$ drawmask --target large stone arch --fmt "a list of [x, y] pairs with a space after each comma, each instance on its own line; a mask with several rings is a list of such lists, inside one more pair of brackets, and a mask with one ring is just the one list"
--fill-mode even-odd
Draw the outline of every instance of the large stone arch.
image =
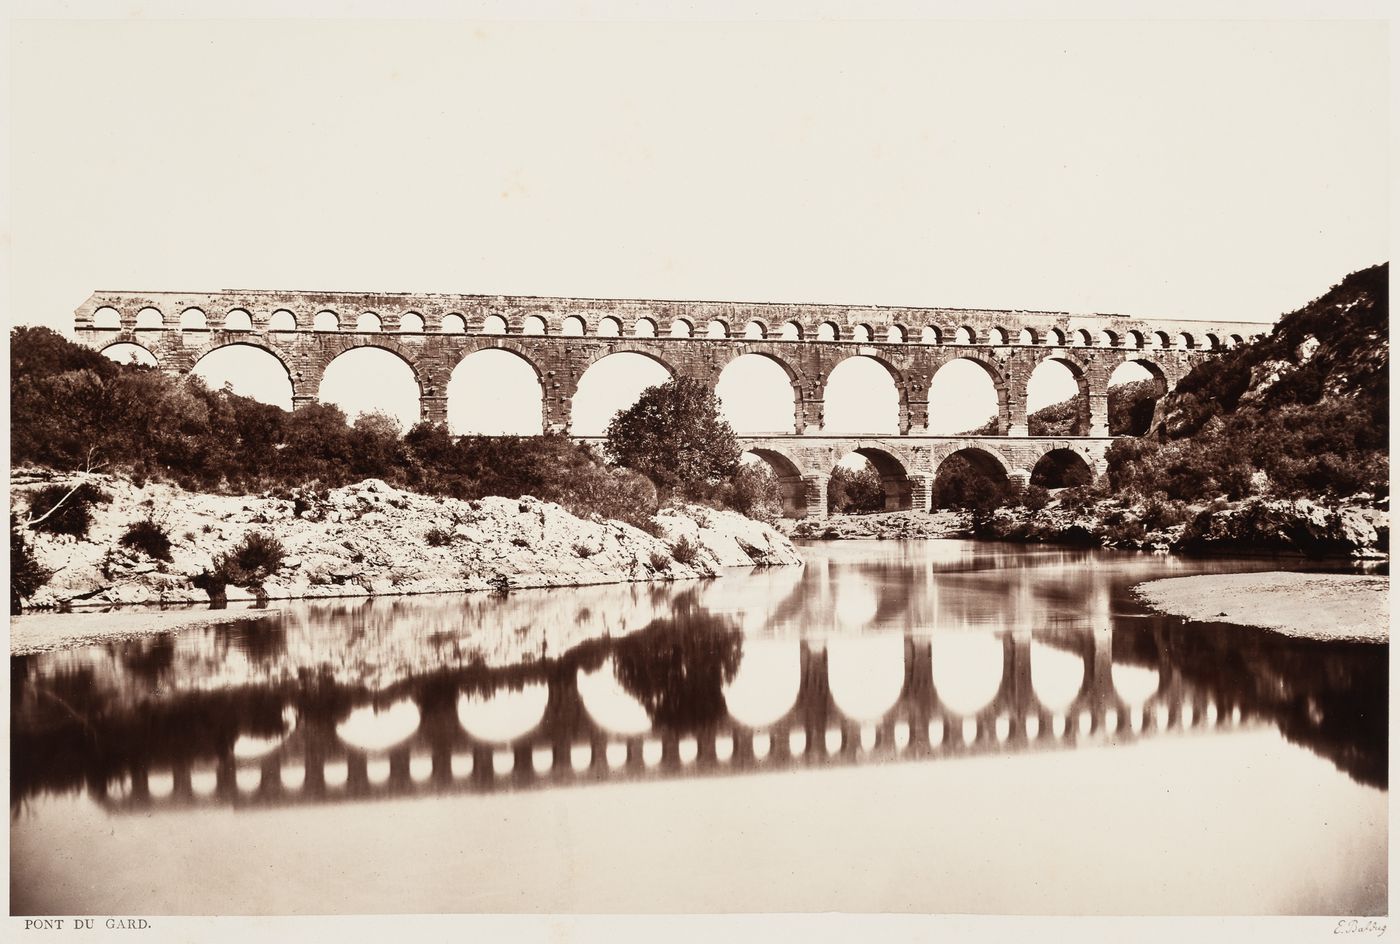
[[884, 442], [861, 439], [853, 442], [849, 451], [865, 458], [880, 477], [885, 494], [885, 511], [908, 510], [915, 507], [916, 480], [913, 473], [914, 462], [906, 450]]
[[[539, 432], [548, 432], [554, 418], [544, 372], [534, 358], [529, 346], [500, 335], [478, 335], [466, 344], [455, 346], [449, 367], [444, 365], [442, 390], [441, 417], [456, 434], [503, 435], [535, 435], [534, 410], [523, 408], [538, 406]], [[497, 370], [485, 387], [475, 387], [479, 400], [473, 397], [473, 381], [468, 375], [458, 376], [458, 372], [469, 359], [487, 352], [499, 352], [528, 368], [528, 375], [534, 382], [537, 404], [526, 403], [532, 396], [527, 385]], [[494, 423], [476, 424], [470, 430], [453, 426], [453, 418], [459, 406], [468, 417], [480, 408], [471, 406], [473, 402], [485, 404], [486, 416], [493, 415]]]
[[1023, 381], [1024, 387], [1020, 392], [1021, 402], [1025, 404], [1028, 425], [1027, 434], [1033, 436], [1037, 434], [1029, 429], [1029, 420], [1032, 413], [1029, 401], [1030, 383], [1037, 372], [1046, 364], [1059, 364], [1069, 371], [1076, 385], [1077, 391], [1075, 396], [1077, 407], [1074, 435], [1084, 435], [1089, 432], [1091, 420], [1091, 393], [1088, 366], [1082, 359], [1070, 353], [1073, 349], [1065, 348], [1046, 352], [1043, 356], [1037, 357], [1026, 372]]
[[1095, 463], [1092, 456], [1086, 456], [1083, 451], [1066, 443], [1047, 449], [1030, 465], [1030, 483], [1048, 488], [1057, 488], [1088, 484], [1093, 480], [1096, 474]]
[[[502, 350], [515, 354], [527, 363], [533, 371], [537, 380], [543, 388], [545, 380], [545, 373], [536, 359], [538, 355], [534, 345], [517, 340], [507, 335], [473, 335], [452, 346], [453, 353], [450, 361], [444, 364], [445, 373], [449, 377], [467, 357], [484, 350]], [[518, 337], [531, 337], [522, 334]]]
[[576, 373], [571, 370], [567, 388], [561, 396], [561, 400], [567, 400], [567, 410], [560, 409], [567, 417], [567, 430], [578, 435], [578, 398], [585, 378], [592, 369], [602, 362], [615, 355], [631, 354], [640, 356], [660, 366], [671, 379], [684, 375], [656, 347], [643, 343], [632, 343], [630, 338], [628, 343], [612, 344], [590, 349], [582, 360], [575, 365]]
[[[186, 349], [188, 361], [187, 371], [191, 371], [208, 355], [219, 350], [232, 347], [248, 347], [261, 350], [271, 355], [279, 361], [292, 384], [294, 396], [300, 392], [300, 373], [293, 366], [297, 361], [293, 353], [284, 346], [271, 341], [267, 337], [255, 334], [244, 334], [236, 336], [222, 335], [217, 333], [203, 344], [191, 349]], [[311, 385], [313, 391], [319, 383], [319, 374]]]
[[420, 398], [439, 395], [437, 378], [425, 378], [419, 355], [415, 349], [400, 341], [392, 334], [377, 333], [357, 336], [352, 334], [330, 335], [321, 346], [321, 355], [318, 359], [320, 377], [316, 378], [318, 385], [326, 370], [333, 361], [342, 355], [358, 349], [380, 349], [395, 355], [408, 366], [418, 386]]
[[810, 385], [822, 406], [823, 419], [821, 424], [824, 428], [827, 421], [826, 408], [831, 377], [843, 364], [859, 359], [868, 359], [879, 365], [890, 377], [896, 393], [896, 433], [907, 433], [910, 427], [910, 395], [906, 372], [882, 354], [871, 349], [844, 354], [821, 366], [819, 374], [812, 379]]
[[924, 389], [924, 395], [928, 403], [927, 410], [931, 417], [939, 406], [932, 393], [933, 383], [944, 368], [956, 361], [968, 361], [980, 368], [990, 378], [996, 398], [997, 436], [1007, 436], [1009, 422], [1010, 388], [1005, 371], [992, 359], [969, 347], [952, 347], [947, 350], [947, 356], [940, 357], [931, 362], [927, 385]]
[[930, 458], [931, 473], [936, 477], [940, 468], [946, 460], [955, 454], [967, 452], [974, 453], [985, 457], [998, 465], [1003, 474], [1012, 475], [1017, 469], [1017, 464], [1005, 454], [999, 445], [978, 440], [969, 443], [947, 444], [939, 445], [933, 449]]
[[134, 337], [124, 338], [120, 335], [133, 335], [128, 331], [122, 331], [119, 336], [110, 340], [97, 349], [99, 353], [104, 354], [112, 348], [120, 346], [128, 346], [138, 348], [151, 357], [158, 369], [163, 366], [161, 359], [150, 347], [134, 339]]
[[298, 402], [299, 386], [296, 373], [291, 366], [293, 362], [287, 354], [273, 345], [262, 343], [262, 338], [245, 336], [240, 339], [225, 338], [203, 345], [188, 367], [187, 374], [192, 375], [209, 358], [222, 352], [240, 348], [250, 349], [269, 356], [278, 364], [287, 382], [289, 401], [284, 402], [280, 398], [275, 402], [255, 394], [241, 394], [265, 402], [271, 402], [286, 409], [294, 409]]

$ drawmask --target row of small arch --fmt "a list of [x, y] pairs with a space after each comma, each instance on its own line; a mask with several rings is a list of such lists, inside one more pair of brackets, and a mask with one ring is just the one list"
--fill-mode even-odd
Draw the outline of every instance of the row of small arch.
[[[996, 326], [981, 332], [966, 324], [948, 332], [931, 325], [921, 330], [917, 343], [928, 344], [1052, 346], [1191, 350], [1229, 348], [1244, 342], [1240, 335], [1178, 333], [1174, 339], [1166, 331], [1144, 332], [1130, 330], [1121, 334], [1105, 329], [1095, 335], [1085, 328], [1067, 332], [1053, 327], [1042, 333], [1025, 326], [1013, 342], [1007, 330]], [[668, 333], [672, 338], [687, 338], [808, 341], [808, 332], [794, 320], [782, 324], [775, 335], [762, 321], [749, 321], [737, 335], [724, 320], [714, 319], [704, 325], [703, 332], [687, 318], [674, 319]], [[889, 325], [881, 338], [877, 329], [865, 323], [853, 325], [843, 338], [841, 326], [829, 321], [817, 324], [812, 340], [827, 342], [846, 340], [858, 343], [909, 343], [911, 333], [902, 325]], [[255, 329], [251, 314], [244, 308], [234, 308], [224, 316], [220, 330], [249, 333]], [[273, 310], [264, 329], [271, 332], [294, 332], [301, 329], [296, 316], [288, 309]], [[347, 329], [339, 313], [326, 309], [314, 314], [312, 331], [335, 332]], [[135, 330], [164, 330], [164, 315], [150, 305], [136, 312]], [[202, 309], [193, 306], [181, 312], [180, 330], [210, 330], [208, 317]], [[120, 313], [108, 305], [94, 311], [92, 325], [98, 330], [118, 330], [121, 326]], [[356, 317], [351, 330], [360, 333], [379, 333], [385, 329], [380, 315], [366, 311]], [[621, 337], [626, 333], [621, 319], [607, 315], [598, 321], [592, 336]], [[399, 317], [398, 333], [423, 334], [428, 330], [423, 315], [407, 312]], [[628, 337], [662, 337], [658, 322], [644, 315], [634, 321]], [[512, 333], [504, 316], [488, 313], [477, 333], [497, 336]], [[463, 334], [469, 329], [464, 315], [450, 312], [439, 321], [438, 333]], [[549, 333], [548, 324], [542, 316], [529, 315], [520, 323], [519, 335], [542, 336]], [[559, 336], [587, 336], [589, 330], [583, 318], [574, 314], [562, 320]]]

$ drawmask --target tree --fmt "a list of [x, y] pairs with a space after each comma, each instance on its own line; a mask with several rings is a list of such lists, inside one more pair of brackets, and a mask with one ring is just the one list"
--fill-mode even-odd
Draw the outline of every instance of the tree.
[[738, 466], [741, 452], [731, 426], [721, 417], [717, 397], [702, 381], [688, 378], [674, 378], [666, 383], [646, 389], [635, 404], [613, 417], [606, 430], [605, 450], [610, 460], [644, 474], [664, 491], [685, 490], [712, 485], [732, 475]]

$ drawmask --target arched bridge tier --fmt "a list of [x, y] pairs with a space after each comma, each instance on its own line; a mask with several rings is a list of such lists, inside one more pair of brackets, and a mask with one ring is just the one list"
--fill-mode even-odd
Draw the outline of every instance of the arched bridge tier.
[[1026, 435], [1026, 389], [1031, 373], [1046, 359], [1060, 361], [1076, 375], [1088, 400], [1089, 434], [1107, 435], [1107, 390], [1110, 374], [1125, 361], [1140, 361], [1172, 387], [1198, 360], [1260, 332], [1259, 324], [1229, 321], [1212, 322], [1044, 312], [789, 304], [409, 294], [230, 291], [213, 293], [96, 292], [74, 312], [77, 340], [99, 349], [118, 343], [140, 344], [168, 371], [184, 373], [208, 352], [236, 343], [263, 348], [278, 358], [289, 373], [295, 404], [315, 400], [323, 373], [335, 357], [357, 346], [383, 348], [400, 356], [415, 372], [426, 420], [445, 420], [447, 384], [453, 370], [469, 353], [490, 348], [513, 350], [533, 366], [543, 389], [544, 429], [569, 431], [572, 399], [584, 370], [610, 353], [636, 352], [656, 360], [672, 373], [715, 384], [726, 365], [744, 354], [761, 354], [782, 366], [794, 391], [794, 429], [801, 434], [822, 430], [826, 381], [839, 363], [854, 356], [872, 357], [889, 371], [899, 397], [899, 433], [916, 435], [929, 427], [929, 387], [940, 366], [961, 358], [977, 361], [989, 374], [998, 394], [1000, 435]]

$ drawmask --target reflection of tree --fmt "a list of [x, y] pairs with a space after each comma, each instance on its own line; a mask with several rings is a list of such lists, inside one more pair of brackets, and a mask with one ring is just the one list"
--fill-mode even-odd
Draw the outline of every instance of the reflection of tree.
[[144, 639], [136, 639], [127, 643], [122, 653], [123, 664], [134, 675], [153, 688], [157, 687], [162, 676], [170, 671], [174, 664], [175, 650], [175, 636], [171, 634], [164, 634]]
[[232, 647], [244, 652], [250, 662], [264, 664], [272, 662], [284, 654], [287, 647], [287, 636], [284, 622], [259, 618], [237, 619], [225, 624], [216, 624], [214, 628], [215, 637], [221, 647]]
[[727, 712], [722, 686], [734, 678], [742, 655], [742, 634], [728, 621], [697, 608], [652, 622], [647, 627], [618, 641], [613, 655], [615, 676], [626, 691], [640, 701], [655, 725], [674, 730], [695, 730], [722, 718]]

